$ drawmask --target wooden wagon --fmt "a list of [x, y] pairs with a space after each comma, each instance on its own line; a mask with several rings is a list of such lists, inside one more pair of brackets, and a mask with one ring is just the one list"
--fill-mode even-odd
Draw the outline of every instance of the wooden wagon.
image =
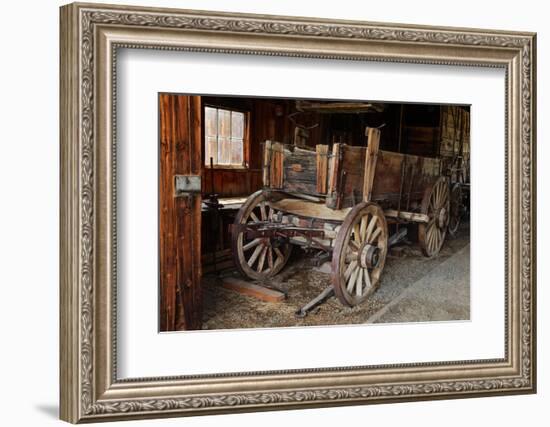
[[270, 141], [265, 141], [263, 165], [263, 189], [251, 195], [238, 212], [232, 230], [232, 248], [236, 266], [243, 275], [255, 280], [265, 280], [278, 273], [285, 267], [294, 245], [318, 250], [332, 260], [331, 284], [338, 299], [347, 306], [354, 306], [362, 302], [377, 288], [391, 241], [388, 226], [398, 230], [401, 224], [418, 223], [418, 239], [423, 252], [428, 257], [436, 255], [442, 247], [448, 227], [450, 206], [449, 179], [441, 175], [439, 159], [416, 156], [379, 150], [380, 129], [367, 128], [368, 145], [364, 147], [334, 144], [331, 151], [327, 145], [317, 145], [315, 150], [286, 145]]

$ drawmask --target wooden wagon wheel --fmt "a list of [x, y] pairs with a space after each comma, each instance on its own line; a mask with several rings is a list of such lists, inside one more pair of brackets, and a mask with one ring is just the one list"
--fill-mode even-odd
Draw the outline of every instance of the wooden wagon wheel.
[[458, 230], [460, 224], [462, 213], [462, 189], [460, 183], [455, 183], [452, 188], [450, 198], [450, 213], [448, 229], [450, 235], [455, 236]]
[[[281, 238], [271, 238], [267, 237], [247, 238], [245, 232], [232, 232], [232, 251], [235, 264], [241, 274], [255, 280], [263, 280], [276, 274], [286, 265], [292, 249], [291, 244]], [[262, 222], [277, 222], [279, 218], [278, 212], [270, 206], [263, 191], [259, 190], [251, 195], [249, 197], [240, 209], [233, 224], [248, 224]]]
[[364, 301], [376, 288], [385, 263], [388, 247], [388, 232], [387, 223], [382, 209], [376, 203], [364, 202], [355, 206], [347, 215], [338, 233], [333, 251], [332, 264], [332, 285], [336, 295], [341, 302], [348, 306], [354, 306]]
[[442, 247], [445, 238], [450, 216], [450, 197], [449, 184], [446, 177], [440, 177], [430, 186], [425, 190], [421, 205], [422, 213], [428, 215], [429, 219], [428, 223], [423, 224], [419, 224], [418, 235], [420, 245], [425, 256], [430, 257], [437, 255]]

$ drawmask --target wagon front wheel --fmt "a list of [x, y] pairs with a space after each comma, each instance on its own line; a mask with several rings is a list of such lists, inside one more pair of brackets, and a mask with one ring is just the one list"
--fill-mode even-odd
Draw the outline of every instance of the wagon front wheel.
[[235, 227], [231, 235], [233, 257], [236, 266], [241, 274], [255, 280], [264, 280], [277, 274], [286, 264], [289, 258], [292, 247], [288, 241], [279, 237], [272, 238], [268, 237], [248, 237], [246, 230], [241, 226], [247, 224], [253, 227], [264, 224], [272, 224], [280, 221], [280, 215], [270, 204], [264, 192], [260, 190], [250, 195], [237, 214], [234, 223]]
[[332, 285], [336, 295], [343, 304], [352, 307], [361, 303], [376, 290], [384, 266], [388, 247], [388, 232], [387, 223], [382, 209], [376, 203], [359, 203], [347, 215], [337, 235], [332, 258]]

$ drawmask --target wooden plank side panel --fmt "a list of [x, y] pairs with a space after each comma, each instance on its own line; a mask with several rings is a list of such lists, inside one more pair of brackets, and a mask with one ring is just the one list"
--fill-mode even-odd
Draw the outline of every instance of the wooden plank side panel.
[[175, 174], [201, 175], [201, 106], [200, 97], [165, 94], [159, 96], [160, 118], [160, 140], [161, 147], [159, 171], [159, 196], [160, 290], [161, 294], [160, 313], [160, 331], [168, 331], [177, 329], [200, 329], [202, 303], [200, 280], [200, 243], [201, 195], [198, 193], [176, 198], [174, 188]]
[[[399, 206], [399, 190], [403, 191], [401, 208], [405, 207], [408, 202], [421, 200], [423, 196], [425, 188], [439, 175], [439, 159], [408, 155], [380, 150], [378, 154], [377, 166], [373, 182], [371, 200], [379, 202], [386, 201], [385, 205], [395, 209]], [[401, 189], [401, 182], [402, 176], [404, 182]]]
[[317, 194], [316, 154], [315, 151], [296, 148], [292, 151], [285, 148], [284, 153], [283, 176], [283, 187], [286, 191], [307, 194]]
[[343, 160], [340, 165], [340, 169], [339, 173], [342, 181], [340, 185], [341, 192], [340, 197], [339, 208], [343, 208], [353, 206], [363, 200], [363, 188], [365, 172], [365, 163], [366, 149], [363, 147], [343, 145]]

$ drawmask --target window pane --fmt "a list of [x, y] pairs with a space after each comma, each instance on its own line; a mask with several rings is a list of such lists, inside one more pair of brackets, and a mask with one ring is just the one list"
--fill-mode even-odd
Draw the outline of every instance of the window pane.
[[205, 107], [205, 136], [217, 136], [217, 109], [209, 107]]
[[236, 165], [243, 165], [243, 139], [237, 138], [231, 138], [231, 164]]
[[238, 112], [232, 112], [231, 119], [232, 120], [231, 127], [231, 136], [234, 138], [244, 139], [244, 113]]
[[231, 121], [231, 111], [227, 110], [218, 109], [218, 164], [222, 164], [226, 165], [231, 163], [231, 148], [230, 143]]
[[215, 136], [206, 136], [205, 151], [205, 165], [210, 165], [210, 157], [214, 158], [213, 159], [213, 165], [217, 164], [217, 137]]
[[230, 138], [226, 137], [218, 136], [218, 159], [217, 163], [226, 165], [231, 163], [231, 149]]
[[218, 136], [223, 137], [231, 137], [231, 111], [219, 109], [218, 112]]

